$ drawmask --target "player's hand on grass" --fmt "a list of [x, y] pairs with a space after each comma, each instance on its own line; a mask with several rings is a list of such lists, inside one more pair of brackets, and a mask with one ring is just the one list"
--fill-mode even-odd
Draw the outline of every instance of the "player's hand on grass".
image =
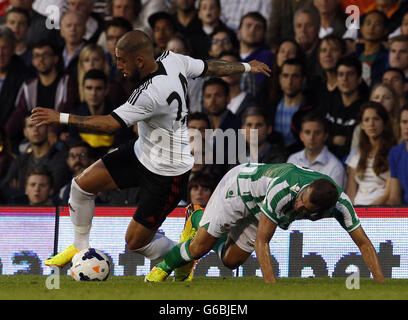
[[31, 118], [30, 116], [31, 121], [36, 122], [36, 126], [39, 126], [53, 124], [57, 124], [59, 123], [60, 113], [50, 108], [37, 107], [32, 110]]
[[271, 72], [271, 69], [265, 64], [256, 60], [253, 60], [249, 62], [250, 67], [251, 65], [251, 69], [250, 73], [262, 73], [267, 76], [269, 77]]

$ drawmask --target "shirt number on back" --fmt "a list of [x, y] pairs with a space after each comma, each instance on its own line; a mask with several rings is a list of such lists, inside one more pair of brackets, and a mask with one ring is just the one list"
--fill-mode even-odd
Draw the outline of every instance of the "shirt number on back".
[[[169, 105], [170, 106], [173, 101], [176, 100], [178, 105], [176, 121], [181, 121], [183, 125], [184, 124], [186, 119], [186, 115], [182, 118], [181, 119], [182, 113], [182, 108], [183, 104], [182, 99], [179, 94], [175, 91], [173, 91], [166, 100]], [[179, 77], [183, 90], [184, 96], [186, 103], [187, 109], [189, 109], [189, 98], [187, 92], [187, 86], [188, 88], [187, 79], [180, 73], [179, 72]]]

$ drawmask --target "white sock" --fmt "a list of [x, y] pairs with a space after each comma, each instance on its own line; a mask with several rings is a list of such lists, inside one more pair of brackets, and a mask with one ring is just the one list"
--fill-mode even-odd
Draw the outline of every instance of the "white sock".
[[139, 249], [133, 250], [132, 251], [140, 254], [151, 260], [162, 258], [174, 247], [177, 243], [170, 239], [164, 235], [158, 233], [157, 232], [151, 242], [147, 245]]
[[95, 195], [87, 192], [81, 189], [74, 179], [72, 181], [69, 201], [68, 201], [71, 220], [74, 226], [74, 245], [77, 249], [81, 250], [89, 247], [89, 236], [91, 227], [92, 219], [94, 215], [95, 207]]

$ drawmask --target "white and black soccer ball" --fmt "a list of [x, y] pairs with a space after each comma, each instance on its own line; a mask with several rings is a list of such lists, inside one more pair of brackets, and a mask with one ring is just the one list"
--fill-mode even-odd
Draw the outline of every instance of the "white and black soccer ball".
[[108, 278], [110, 271], [110, 263], [108, 257], [102, 252], [94, 248], [89, 248], [80, 251], [74, 256], [72, 260], [71, 275], [74, 280], [79, 281], [104, 281]]

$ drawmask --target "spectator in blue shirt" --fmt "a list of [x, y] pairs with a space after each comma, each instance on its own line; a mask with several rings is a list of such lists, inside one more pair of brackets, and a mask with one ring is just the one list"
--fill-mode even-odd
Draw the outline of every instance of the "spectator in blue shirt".
[[400, 123], [401, 135], [403, 139], [402, 143], [398, 145], [393, 147], [390, 151], [388, 161], [389, 161], [390, 175], [390, 193], [388, 201], [390, 205], [408, 204], [408, 106], [406, 106], [401, 110]]

